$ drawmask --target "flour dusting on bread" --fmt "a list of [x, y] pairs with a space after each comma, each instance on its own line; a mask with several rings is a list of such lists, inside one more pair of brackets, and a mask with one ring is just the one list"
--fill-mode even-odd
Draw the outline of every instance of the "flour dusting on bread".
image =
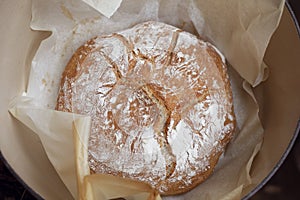
[[96, 173], [107, 173], [149, 183], [162, 194], [168, 195], [186, 192], [205, 180], [211, 173], [226, 145], [230, 140], [235, 128], [235, 118], [233, 110], [233, 103], [229, 80], [226, 69], [225, 59], [215, 47], [191, 34], [169, 25], [152, 21], [139, 24], [129, 29], [108, 35], [95, 37], [77, 50], [69, 62], [63, 74], [57, 104], [57, 110], [77, 113], [92, 116], [92, 127], [89, 142], [89, 159], [90, 168]]

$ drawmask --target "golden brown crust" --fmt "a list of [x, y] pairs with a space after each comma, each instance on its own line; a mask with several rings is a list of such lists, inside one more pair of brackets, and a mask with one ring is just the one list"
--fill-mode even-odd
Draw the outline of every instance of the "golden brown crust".
[[235, 119], [233, 109], [231, 90], [224, 59], [212, 45], [199, 40], [194, 36], [176, 28], [162, 23], [154, 22], [147, 22], [124, 31], [105, 36], [93, 38], [77, 50], [69, 61], [63, 74], [56, 109], [62, 111], [84, 114], [92, 116], [92, 127], [89, 148], [89, 161], [91, 170], [97, 173], [107, 173], [148, 183], [158, 190], [162, 195], [173, 195], [187, 192], [206, 179], [212, 173], [215, 166], [226, 145], [230, 140], [235, 128]]
[[[87, 56], [92, 50], [92, 48], [91, 48], [94, 43], [94, 38], [88, 41], [84, 45], [80, 46], [72, 56], [65, 68], [62, 75], [61, 82], [61, 87], [63, 87], [63, 84], [67, 84], [67, 86], [68, 90], [71, 90], [71, 80], [74, 80], [77, 75], [78, 75], [78, 71], [76, 69], [77, 65], [81, 65]], [[55, 110], [62, 110], [60, 109], [64, 108], [63, 111], [68, 112], [72, 112], [72, 111], [71, 107], [67, 108], [65, 106], [66, 100], [70, 104], [72, 104], [71, 99], [71, 93], [67, 93], [64, 91], [60, 89], [59, 91], [57, 103]]]

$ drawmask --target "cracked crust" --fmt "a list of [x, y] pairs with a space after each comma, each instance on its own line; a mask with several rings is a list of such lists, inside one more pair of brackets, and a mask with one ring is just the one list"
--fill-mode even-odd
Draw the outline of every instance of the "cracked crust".
[[229, 80], [226, 70], [225, 60], [212, 45], [203, 41], [188, 33], [169, 25], [157, 22], [145, 22], [130, 29], [109, 35], [96, 37], [90, 40], [76, 51], [68, 63], [62, 76], [56, 109], [61, 111], [72, 112], [92, 116], [92, 128], [89, 143], [89, 162], [91, 170], [95, 173], [107, 173], [148, 183], [163, 195], [173, 195], [188, 191], [206, 179], [212, 172], [226, 145], [230, 140], [235, 128], [235, 117], [233, 112], [232, 97]]

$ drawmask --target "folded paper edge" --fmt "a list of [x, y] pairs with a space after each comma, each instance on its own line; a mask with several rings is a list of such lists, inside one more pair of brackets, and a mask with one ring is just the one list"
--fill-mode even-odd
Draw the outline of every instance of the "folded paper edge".
[[118, 0], [110, 1], [109, 2], [105, 0], [82, 0], [82, 1], [90, 6], [105, 16], [105, 17], [109, 18], [117, 11], [120, 6], [122, 2], [122, 0]]

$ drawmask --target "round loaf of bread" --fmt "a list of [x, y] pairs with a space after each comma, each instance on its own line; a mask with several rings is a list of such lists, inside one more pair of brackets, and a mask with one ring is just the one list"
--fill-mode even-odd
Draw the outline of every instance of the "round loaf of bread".
[[162, 195], [173, 195], [188, 191], [209, 177], [226, 145], [232, 137], [235, 127], [235, 118], [233, 110], [233, 102], [231, 89], [224, 58], [215, 47], [191, 34], [169, 25], [158, 22], [150, 21], [135, 26], [129, 29], [108, 35], [96, 37], [88, 41], [75, 52], [63, 72], [56, 109], [62, 111], [71, 112], [91, 116], [92, 122], [88, 151], [90, 169], [95, 173], [104, 173], [128, 178], [148, 183]]

